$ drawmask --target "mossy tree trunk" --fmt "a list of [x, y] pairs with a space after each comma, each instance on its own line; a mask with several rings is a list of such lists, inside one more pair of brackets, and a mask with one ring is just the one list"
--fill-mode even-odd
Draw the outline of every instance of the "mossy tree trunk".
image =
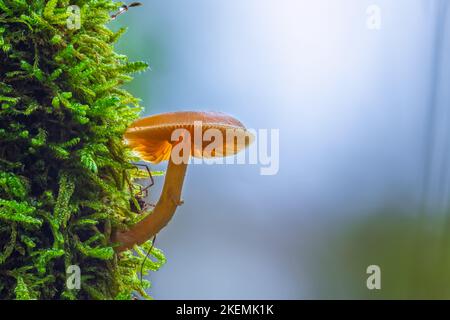
[[[136, 292], [145, 296], [144, 290], [149, 284], [145, 281], [141, 283], [138, 273], [150, 243], [136, 249], [137, 253], [127, 252], [117, 255], [110, 240], [111, 231], [134, 223], [142, 217], [135, 213], [137, 204], [133, 196], [132, 176], [136, 169], [129, 163], [134, 160], [122, 141], [123, 134], [129, 124], [137, 118], [140, 111], [138, 100], [120, 86], [131, 80], [129, 74], [143, 70], [148, 66], [142, 62], [129, 62], [127, 57], [114, 52], [113, 45], [124, 31], [112, 32], [105, 26], [110, 20], [110, 12], [116, 10], [119, 4], [109, 0], [0, 0], [0, 299], [128, 299]], [[81, 272], [81, 290], [67, 288], [67, 269], [73, 265], [79, 267]], [[66, 10], [71, 4], [80, 7], [80, 28], [67, 28], [72, 14]], [[160, 251], [152, 249], [157, 262], [146, 260], [143, 271], [157, 270], [165, 260]]]

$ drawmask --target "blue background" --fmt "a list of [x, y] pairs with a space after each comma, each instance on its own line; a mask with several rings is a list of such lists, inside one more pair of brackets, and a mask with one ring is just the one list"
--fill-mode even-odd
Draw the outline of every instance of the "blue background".
[[[400, 253], [414, 251], [415, 245], [401, 227], [410, 224], [422, 226], [415, 218], [422, 217], [427, 221], [447, 217], [449, 182], [449, 119], [450, 85], [448, 0], [435, 0], [166, 0], [162, 1], [142, 1], [145, 6], [132, 9], [112, 23], [112, 29], [127, 25], [130, 29], [118, 46], [119, 51], [129, 54], [132, 59], [148, 61], [152, 70], [138, 76], [129, 89], [143, 100], [147, 115], [176, 110], [218, 110], [234, 115], [249, 127], [256, 129], [280, 129], [280, 172], [274, 176], [260, 176], [258, 165], [227, 166], [190, 165], [184, 189], [185, 205], [179, 209], [173, 221], [159, 235], [156, 245], [166, 253], [169, 262], [160, 271], [149, 276], [154, 285], [149, 292], [157, 299], [236, 298], [243, 299], [356, 298], [375, 296], [365, 288], [366, 268], [369, 264], [381, 264], [390, 275], [391, 287], [385, 282], [385, 296], [406, 297], [416, 294], [447, 296], [447, 291], [419, 285], [412, 290], [410, 277], [396, 283], [400, 276], [414, 269], [415, 263], [402, 256], [401, 261], [395, 260]], [[367, 28], [367, 7], [376, 4], [381, 10], [381, 31]], [[438, 223], [432, 227], [432, 238], [445, 244], [447, 232], [445, 224]], [[401, 229], [393, 230], [392, 242], [382, 243], [393, 216]], [[157, 199], [163, 180], [159, 177], [151, 197]], [[445, 282], [432, 266], [423, 277], [435, 277]], [[400, 244], [390, 253], [386, 252], [394, 243]]]

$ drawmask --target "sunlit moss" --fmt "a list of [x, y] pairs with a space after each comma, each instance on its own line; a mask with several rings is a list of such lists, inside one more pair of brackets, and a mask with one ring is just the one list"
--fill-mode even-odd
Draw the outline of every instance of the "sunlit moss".
[[[120, 4], [107, 0], [0, 0], [0, 299], [130, 299], [134, 292], [146, 296], [147, 281], [140, 282], [138, 275], [145, 256], [142, 252], [151, 248], [149, 242], [136, 250], [138, 254], [127, 252], [117, 256], [110, 241], [111, 230], [128, 225], [140, 218], [130, 207], [130, 202], [134, 197], [130, 186], [134, 169], [130, 162], [134, 160], [122, 141], [124, 131], [140, 112], [139, 101], [120, 86], [132, 79], [129, 74], [145, 70], [148, 66], [142, 62], [129, 62], [127, 57], [116, 53], [112, 47], [124, 30], [114, 33], [105, 26], [110, 20], [110, 12], [117, 9]], [[73, 264], [79, 266], [82, 274], [81, 290], [66, 289], [66, 269]], [[163, 254], [157, 249], [153, 249], [154, 260], [148, 259], [144, 265], [144, 273], [157, 270], [165, 261]], [[67, 22], [71, 17], [67, 10], [68, 5], [78, 5], [81, 13], [80, 28], [68, 28]]]

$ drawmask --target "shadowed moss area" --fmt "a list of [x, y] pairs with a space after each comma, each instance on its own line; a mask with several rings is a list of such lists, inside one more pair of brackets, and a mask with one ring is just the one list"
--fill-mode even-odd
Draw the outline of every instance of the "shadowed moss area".
[[[156, 248], [152, 249], [151, 259], [143, 260], [152, 243], [135, 248], [135, 252], [127, 252], [117, 255], [110, 240], [111, 230], [127, 227], [142, 219], [135, 193], [134, 178], [143, 176], [131, 163], [135, 160], [122, 141], [123, 134], [130, 123], [137, 119], [140, 112], [139, 100], [121, 87], [132, 79], [130, 74], [146, 70], [147, 64], [143, 62], [129, 62], [126, 56], [117, 54], [113, 46], [125, 29], [113, 32], [105, 26], [110, 20], [110, 12], [117, 10], [120, 4], [107, 0], [37, 0], [0, 0], [0, 299], [130, 299], [135, 292], [147, 298], [145, 290], [150, 284], [146, 281], [141, 282], [138, 276], [142, 262], [144, 274], [158, 270], [165, 261], [163, 254]], [[81, 289], [69, 290], [66, 285], [67, 276], [66, 271], [72, 265], [79, 266], [81, 271]], [[66, 10], [70, 4], [80, 7], [80, 28], [70, 29], [66, 22], [74, 17]]]

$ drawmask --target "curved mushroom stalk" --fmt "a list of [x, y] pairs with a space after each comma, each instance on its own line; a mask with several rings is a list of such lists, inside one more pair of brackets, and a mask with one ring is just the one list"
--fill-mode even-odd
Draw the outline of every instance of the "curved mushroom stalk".
[[[118, 252], [130, 249], [147, 241], [156, 235], [161, 229], [165, 227], [172, 218], [177, 208], [181, 203], [181, 194], [189, 157], [199, 157], [208, 156], [203, 153], [204, 144], [195, 144], [196, 125], [201, 122], [200, 131], [201, 135], [208, 130], [212, 129], [228, 138], [229, 130], [233, 135], [230, 141], [222, 141], [209, 156], [218, 157], [233, 155], [245, 148], [253, 141], [252, 137], [241, 122], [225, 114], [213, 112], [176, 112], [147, 117], [137, 121], [125, 132], [125, 138], [130, 147], [140, 155], [142, 159], [156, 164], [162, 161], [169, 160], [164, 187], [159, 201], [150, 215], [127, 231], [116, 231], [112, 240], [119, 243]], [[173, 162], [171, 155], [174, 146], [181, 142], [188, 143], [188, 153], [182, 153], [186, 158], [180, 165]], [[172, 133], [177, 129], [185, 129], [182, 140], [172, 141]], [[240, 142], [235, 142], [236, 137]]]
[[177, 207], [182, 204], [181, 197], [182, 189], [187, 168], [188, 163], [175, 164], [170, 158], [162, 192], [159, 200], [151, 214], [127, 231], [116, 231], [113, 241], [120, 243], [120, 246], [116, 248], [116, 252], [121, 252], [133, 248], [134, 245], [139, 245], [144, 243], [155, 236], [162, 229], [169, 223], [176, 211]]

